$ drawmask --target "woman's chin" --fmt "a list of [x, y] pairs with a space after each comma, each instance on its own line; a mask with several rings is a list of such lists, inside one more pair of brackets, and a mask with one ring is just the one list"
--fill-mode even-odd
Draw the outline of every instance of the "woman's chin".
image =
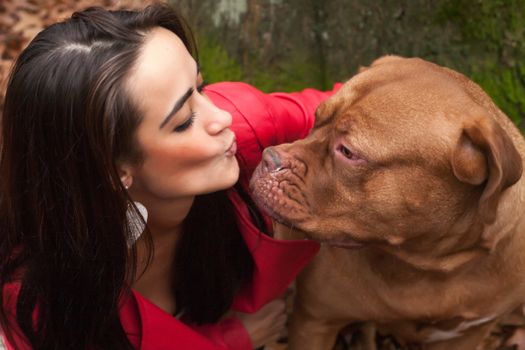
[[225, 184], [223, 189], [227, 189], [235, 185], [239, 179], [240, 171], [239, 165], [236, 159], [234, 158], [232, 162], [233, 163], [231, 167], [224, 176], [224, 178]]
[[206, 191], [209, 193], [228, 189], [232, 187], [236, 184], [239, 179], [240, 171], [238, 163], [235, 159], [232, 165], [216, 176], [214, 177], [217, 182], [210, 191]]

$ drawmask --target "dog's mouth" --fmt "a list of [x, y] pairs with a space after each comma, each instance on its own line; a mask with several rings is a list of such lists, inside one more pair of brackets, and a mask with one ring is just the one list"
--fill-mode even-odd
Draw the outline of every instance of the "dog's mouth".
[[281, 227], [285, 227], [285, 229], [288, 233], [287, 237], [291, 234], [300, 239], [315, 241], [320, 243], [324, 246], [354, 250], [366, 247], [368, 244], [364, 242], [356, 240], [347, 233], [343, 235], [339, 234], [336, 236], [328, 237], [325, 235], [319, 233], [323, 229], [314, 229], [313, 231], [307, 230], [302, 229], [295, 225], [287, 223], [286, 220], [278, 220], [272, 217], [275, 223], [279, 223]]
[[299, 229], [307, 240], [311, 240], [316, 241], [328, 246], [332, 247], [348, 249], [359, 249], [364, 247], [367, 245], [347, 236], [334, 238], [328, 238], [316, 235], [308, 230], [303, 230], [299, 222], [292, 221], [288, 218], [284, 216], [277, 210], [268, 204], [265, 200], [260, 200], [256, 195], [255, 200], [258, 206], [263, 210], [276, 222], [293, 230], [295, 229]]
[[298, 181], [291, 181], [295, 176], [288, 167], [281, 167], [270, 172], [264, 165], [259, 165], [254, 172], [250, 184], [252, 191], [254, 200], [258, 207], [271, 217], [276, 222], [293, 230], [301, 230], [305, 239], [317, 241], [327, 246], [348, 249], [358, 249], [364, 247], [365, 244], [353, 239], [348, 235], [337, 234], [337, 236], [328, 237], [324, 235], [320, 235], [315, 233], [323, 231], [323, 227], [309, 227], [314, 215], [309, 212], [307, 201], [298, 185]]
[[254, 172], [250, 184], [255, 202], [259, 207], [276, 221], [286, 226], [297, 226], [309, 217], [309, 206], [298, 181], [296, 176], [289, 167], [282, 167], [276, 170], [270, 171], [263, 165], [259, 165]]
[[357, 249], [365, 247], [365, 244], [359, 242], [351, 239], [350, 238], [346, 238], [343, 240], [328, 240], [323, 243], [325, 243], [330, 246], [333, 247], [348, 249]]
[[315, 232], [304, 232], [304, 234], [308, 239], [317, 241], [326, 246], [348, 249], [359, 249], [367, 246], [368, 244], [353, 238], [350, 234], [346, 233], [342, 234], [340, 233], [335, 236], [327, 236], [322, 234], [318, 234]]
[[267, 201], [262, 199], [257, 194], [254, 198], [254, 199], [258, 207], [260, 208], [274, 220], [279, 223], [285, 226], [292, 227], [295, 225], [288, 220], [276, 210], [274, 206], [269, 205]]
[[318, 219], [312, 210], [305, 193], [305, 185], [303, 177], [296, 173], [288, 162], [283, 161], [273, 150], [266, 152], [266, 161], [260, 163], [253, 173], [250, 184], [255, 202], [259, 208], [269, 215], [274, 221], [293, 230], [299, 230], [306, 239], [316, 241], [328, 246], [349, 249], [358, 249], [366, 245], [354, 239], [350, 235], [339, 233], [333, 234], [329, 236], [317, 233], [322, 232], [326, 229], [319, 226]]

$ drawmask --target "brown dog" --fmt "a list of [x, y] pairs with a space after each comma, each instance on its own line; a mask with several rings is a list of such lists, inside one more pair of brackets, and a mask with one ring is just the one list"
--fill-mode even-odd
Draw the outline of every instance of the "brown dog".
[[495, 322], [525, 302], [525, 184], [521, 176], [525, 153], [525, 141], [517, 129], [480, 88], [461, 74], [422, 60], [388, 56], [380, 59], [354, 77], [318, 108], [314, 128], [306, 139], [268, 149], [251, 182], [257, 202], [278, 221], [303, 232], [310, 238], [325, 242], [319, 254], [298, 279], [298, 293], [289, 338], [291, 350], [322, 350], [331, 348], [340, 329], [350, 323], [373, 321], [381, 332], [391, 334], [404, 344], [412, 344], [421, 349], [477, 349]]

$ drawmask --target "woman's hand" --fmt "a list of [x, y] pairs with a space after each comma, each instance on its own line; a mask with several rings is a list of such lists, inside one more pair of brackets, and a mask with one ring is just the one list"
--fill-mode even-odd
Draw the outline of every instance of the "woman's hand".
[[286, 321], [286, 312], [285, 301], [282, 299], [276, 299], [268, 303], [255, 313], [250, 314], [246, 313], [236, 312], [234, 314], [243, 324], [249, 334], [253, 347], [256, 349], [270, 343], [276, 342], [284, 332], [284, 329]]

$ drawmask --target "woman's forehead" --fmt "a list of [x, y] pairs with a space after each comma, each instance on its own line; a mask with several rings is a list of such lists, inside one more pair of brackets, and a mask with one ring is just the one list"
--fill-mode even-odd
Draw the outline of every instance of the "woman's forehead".
[[185, 72], [195, 75], [196, 69], [196, 62], [190, 54], [181, 39], [174, 33], [164, 28], [158, 27], [148, 33], [143, 47], [135, 65], [134, 74], [136, 80], [143, 78], [147, 80], [169, 75], [170, 72], [177, 73], [177, 76], [183, 77]]
[[197, 64], [186, 48], [181, 39], [171, 31], [158, 27], [148, 33], [143, 47], [134, 67], [130, 72], [127, 83], [133, 98], [147, 115], [151, 114], [157, 119], [167, 114], [177, 99], [181, 96], [191, 87], [195, 85], [197, 74]]

